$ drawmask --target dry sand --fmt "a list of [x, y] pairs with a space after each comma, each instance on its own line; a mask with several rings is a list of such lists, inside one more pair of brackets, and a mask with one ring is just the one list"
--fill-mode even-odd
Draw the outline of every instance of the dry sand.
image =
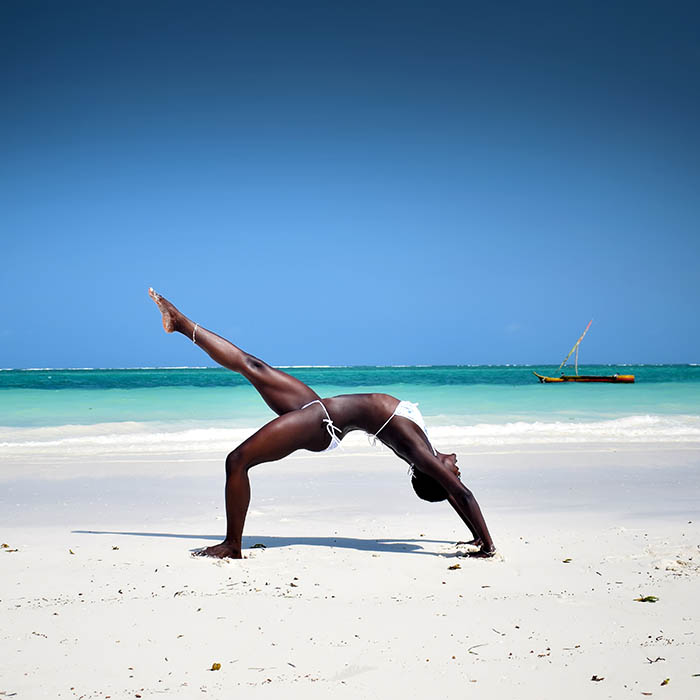
[[[484, 450], [461, 456], [462, 476], [478, 497], [500, 552], [492, 561], [462, 558], [455, 542], [469, 536], [448, 505], [420, 503], [413, 495], [402, 464], [389, 454], [356, 446], [351, 449], [331, 456], [304, 453], [252, 471], [253, 497], [244, 541], [246, 560], [225, 562], [191, 557], [189, 551], [218, 541], [223, 530], [222, 459], [212, 454], [194, 462], [159, 459], [2, 463], [0, 474], [0, 542], [10, 545], [0, 552], [0, 698], [258, 697], [443, 698], [700, 698], [700, 506], [700, 445], [553, 446], [542, 449]], [[655, 604], [634, 600], [657, 595]]]

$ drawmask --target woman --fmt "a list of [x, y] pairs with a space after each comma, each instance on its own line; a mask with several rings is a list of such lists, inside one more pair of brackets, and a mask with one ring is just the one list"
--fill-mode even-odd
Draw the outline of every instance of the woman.
[[229, 454], [226, 460], [226, 479], [225, 494], [227, 525], [226, 536], [221, 544], [199, 551], [204, 556], [241, 558], [242, 533], [250, 499], [249, 469], [259, 464], [279, 460], [299, 449], [321, 452], [333, 450], [350, 431], [361, 430], [373, 435], [412, 467], [414, 488], [420, 497], [431, 501], [448, 500], [472, 533], [477, 550], [472, 556], [491, 557], [496, 551], [476, 499], [461, 482], [455, 454], [442, 454], [431, 446], [418, 406], [385, 394], [354, 394], [322, 399], [309, 387], [296, 378], [270, 366], [186, 317], [167, 300], [150, 288], [149, 293], [161, 312], [164, 329], [169, 333], [178, 332], [189, 338], [219, 364], [244, 376], [255, 387], [269, 407], [279, 416], [260, 429]]

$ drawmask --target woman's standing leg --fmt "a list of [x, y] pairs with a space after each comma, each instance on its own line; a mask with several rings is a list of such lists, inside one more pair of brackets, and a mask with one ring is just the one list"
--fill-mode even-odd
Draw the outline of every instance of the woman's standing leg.
[[270, 422], [236, 448], [226, 459], [226, 476], [225, 497], [227, 524], [226, 537], [222, 543], [202, 550], [196, 554], [203, 556], [241, 558], [242, 533], [250, 500], [250, 484], [248, 474], [250, 468], [262, 463], [276, 461], [283, 458], [298, 449], [317, 451], [326, 448], [328, 437], [326, 431], [320, 428], [319, 411], [309, 409], [290, 412]]
[[161, 310], [164, 329], [169, 333], [176, 332], [182, 333], [200, 347], [215, 361], [222, 366], [240, 374], [250, 381], [270, 408], [279, 415], [295, 410], [312, 401], [320, 398], [312, 389], [296, 378], [270, 366], [261, 360], [242, 350], [229, 341], [206, 329], [201, 327], [183, 314], [167, 300], [150, 288], [148, 293]]

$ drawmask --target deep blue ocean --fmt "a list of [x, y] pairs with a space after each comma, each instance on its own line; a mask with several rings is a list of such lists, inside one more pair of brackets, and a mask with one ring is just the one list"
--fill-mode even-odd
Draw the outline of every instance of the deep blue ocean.
[[[325, 396], [356, 392], [382, 392], [419, 403], [433, 440], [458, 446], [550, 442], [613, 441], [700, 441], [700, 365], [579, 366], [580, 374], [635, 374], [635, 384], [539, 384], [532, 370], [557, 377], [557, 366], [537, 366], [322, 367], [283, 368]], [[229, 448], [274, 416], [254, 390], [241, 376], [220, 368], [50, 369], [0, 371], [0, 447], [6, 455], [46, 455], [60, 452], [102, 455], [145, 451], [162, 452]]]

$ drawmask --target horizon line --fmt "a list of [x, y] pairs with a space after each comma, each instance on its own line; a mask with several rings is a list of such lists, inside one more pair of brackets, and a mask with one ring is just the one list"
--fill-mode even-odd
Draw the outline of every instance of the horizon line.
[[[348, 369], [365, 368], [388, 369], [424, 369], [453, 367], [468, 368], [498, 367], [509, 368], [556, 367], [557, 363], [456, 363], [452, 364], [363, 364], [352, 365], [348, 364], [331, 365], [327, 364], [313, 365], [306, 364], [294, 365], [270, 365], [278, 369]], [[58, 371], [103, 371], [126, 370], [136, 371], [141, 370], [203, 370], [226, 370], [226, 368], [216, 365], [206, 365], [186, 366], [152, 366], [94, 367], [8, 367], [0, 368], [0, 372], [7, 371], [25, 371], [29, 372]], [[609, 367], [636, 367], [649, 366], [653, 367], [670, 366], [682, 366], [695, 367], [700, 366], [699, 362], [615, 362], [599, 363], [591, 362], [578, 366]]]

